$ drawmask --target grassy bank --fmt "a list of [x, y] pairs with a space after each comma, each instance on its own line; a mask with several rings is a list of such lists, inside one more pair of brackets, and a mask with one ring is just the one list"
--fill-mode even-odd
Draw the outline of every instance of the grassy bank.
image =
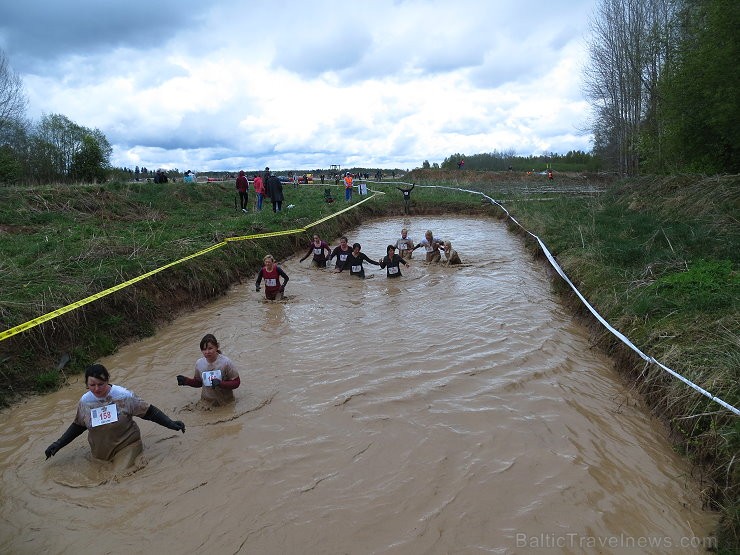
[[[575, 283], [597, 310], [648, 354], [736, 406], [740, 405], [738, 374], [740, 367], [738, 253], [740, 178], [702, 179], [676, 178], [636, 180], [614, 185], [596, 176], [560, 175], [550, 184], [542, 176], [430, 171], [405, 176], [414, 183], [451, 185], [483, 191], [502, 202], [525, 227], [542, 238]], [[341, 189], [333, 188], [336, 203], [324, 203], [324, 186], [286, 188], [285, 212], [275, 215], [267, 208], [262, 213], [246, 215], [235, 210], [233, 183], [199, 185], [135, 183], [28, 188], [0, 187], [1, 329], [7, 329], [232, 237], [301, 227], [346, 207]], [[113, 352], [123, 343], [153, 334], [158, 324], [225, 292], [231, 284], [252, 279], [268, 251], [280, 258], [303, 248], [314, 230], [330, 240], [370, 217], [401, 213], [401, 195], [392, 184], [378, 187], [388, 193], [302, 234], [234, 243], [154, 275], [148, 279], [0, 343], [1, 404], [6, 405], [25, 394], [52, 389], [96, 359]], [[702, 467], [708, 504], [723, 511], [723, 544], [739, 546], [738, 491], [740, 480], [736, 458], [740, 445], [740, 420], [657, 368], [649, 368], [596, 325], [593, 341], [611, 353], [654, 411], [673, 430], [676, 446]], [[412, 195], [415, 214], [482, 212], [502, 217], [500, 210], [464, 192], [416, 188]], [[561, 281], [555, 285], [569, 299]]]

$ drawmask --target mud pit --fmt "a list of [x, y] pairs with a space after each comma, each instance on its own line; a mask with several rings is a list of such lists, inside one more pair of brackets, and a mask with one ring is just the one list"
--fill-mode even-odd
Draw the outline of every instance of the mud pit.
[[[235, 288], [226, 297], [101, 361], [111, 370], [112, 382], [125, 386], [188, 425], [183, 435], [140, 420], [145, 451], [136, 468], [123, 472], [91, 460], [85, 434], [46, 462], [42, 451], [68, 427], [84, 387], [81, 378], [55, 394], [30, 399], [0, 414], [0, 468], [3, 482], [0, 551], [7, 553], [405, 553], [697, 553], [696, 542], [711, 534], [715, 517], [698, 509], [698, 495], [685, 462], [675, 455], [656, 424], [622, 384], [609, 361], [590, 347], [587, 335], [552, 293], [543, 268], [499, 222], [469, 218], [399, 218], [370, 223], [348, 234], [373, 259], [379, 258], [405, 225], [418, 242], [427, 228], [450, 240], [468, 266], [452, 269], [424, 265], [418, 250], [401, 280], [387, 280], [384, 269], [365, 267], [373, 277], [364, 281], [297, 263], [301, 254], [281, 263], [290, 277], [287, 302], [265, 303], [250, 282]], [[200, 390], [176, 386], [176, 374], [191, 375], [203, 334], [215, 333], [225, 354], [239, 365], [242, 382], [234, 405], [203, 412], [196, 407]]]

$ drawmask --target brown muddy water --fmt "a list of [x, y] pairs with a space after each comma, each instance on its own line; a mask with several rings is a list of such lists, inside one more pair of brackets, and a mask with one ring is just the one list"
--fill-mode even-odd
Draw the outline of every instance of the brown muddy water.
[[[290, 276], [287, 302], [264, 302], [249, 281], [205, 308], [177, 319], [153, 337], [136, 343], [101, 361], [110, 369], [113, 383], [121, 384], [188, 425], [185, 435], [139, 420], [146, 449], [136, 468], [125, 472], [91, 459], [85, 434], [46, 462], [43, 452], [69, 425], [85, 386], [79, 376], [60, 392], [28, 400], [0, 413], [2, 492], [0, 552], [18, 554], [55, 553], [431, 554], [452, 553], [698, 553], [711, 538], [715, 516], [699, 509], [697, 488], [684, 461], [673, 452], [662, 431], [612, 369], [612, 362], [590, 346], [587, 333], [551, 291], [545, 269], [500, 222], [477, 218], [438, 217], [377, 220], [347, 234], [373, 259], [379, 258], [405, 225], [417, 241], [427, 228], [450, 240], [468, 266], [453, 269], [424, 265], [420, 249], [400, 280], [387, 280], [384, 270], [369, 266], [367, 280], [313, 268], [293, 257], [281, 263]], [[239, 366], [242, 382], [235, 405], [207, 411], [195, 406], [200, 390], [176, 386], [176, 374], [191, 375], [203, 334], [215, 333], [225, 354]]]

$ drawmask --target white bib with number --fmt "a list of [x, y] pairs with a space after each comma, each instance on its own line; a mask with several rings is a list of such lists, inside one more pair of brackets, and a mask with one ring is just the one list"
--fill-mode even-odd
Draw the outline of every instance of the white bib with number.
[[91, 409], [91, 426], [94, 427], [111, 423], [117, 422], [118, 418], [117, 411], [117, 406], [115, 403], [97, 408]]
[[408, 247], [407, 243], [404, 242], [399, 244], [399, 250], [407, 250], [408, 248]]
[[318, 247], [317, 249], [316, 246], [313, 250], [313, 253], [316, 255], [321, 255], [323, 251], [323, 248]]
[[355, 273], [357, 273], [361, 272], [362, 268], [362, 265], [354, 265], [351, 267], [351, 271]]
[[399, 273], [399, 267], [390, 267], [389, 265], [388, 270], [388, 274], [390, 274], [390, 275]]
[[222, 374], [220, 369], [210, 371], [205, 371], [201, 373], [202, 382], [204, 386], [209, 387], [213, 386], [212, 381], [215, 378], [220, 380], [222, 378]]
[[268, 287], [273, 287], [277, 286], [277, 279], [272, 278], [269, 278], [265, 279], [265, 285]]
[[341, 262], [345, 262], [348, 256], [347, 254], [341, 254], [340, 253], [339, 258]]

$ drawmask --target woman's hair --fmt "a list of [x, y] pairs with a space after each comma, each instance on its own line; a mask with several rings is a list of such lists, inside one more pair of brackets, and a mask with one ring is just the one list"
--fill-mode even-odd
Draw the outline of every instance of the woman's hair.
[[393, 250], [395, 251], [395, 246], [391, 244], [390, 243], [387, 247], [387, 252]]
[[361, 247], [360, 243], [354, 243], [352, 247], [354, 249], [356, 248], [361, 249]]
[[425, 236], [427, 236], [427, 235], [431, 237], [433, 237], [433, 234], [431, 230], [428, 230], [425, 232]]
[[87, 367], [85, 371], [85, 385], [89, 377], [93, 377], [97, 379], [101, 380], [105, 382], [109, 382], [110, 376], [108, 370], [101, 364], [94, 364]]
[[446, 249], [450, 249], [451, 247], [451, 243], [448, 239], [448, 241], [444, 241], [444, 245]]
[[270, 259], [274, 262], [275, 261], [274, 257], [270, 254], [268, 254], [263, 258], [263, 262], [265, 262], [269, 259]]
[[218, 351], [219, 347], [219, 344], [216, 338], [213, 334], [207, 334], [200, 340], [200, 349], [203, 350], [206, 348], [209, 343], [215, 346]]
[[347, 242], [348, 240], [346, 236], [341, 236], [340, 239], [340, 243], [343, 239], [343, 241]]

